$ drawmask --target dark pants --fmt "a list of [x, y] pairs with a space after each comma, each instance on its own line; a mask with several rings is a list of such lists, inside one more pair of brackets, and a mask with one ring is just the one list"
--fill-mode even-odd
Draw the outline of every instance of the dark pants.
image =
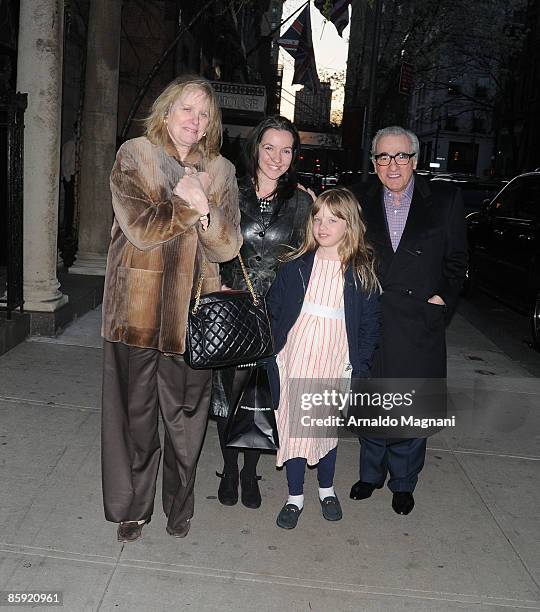
[[[296, 457], [288, 460], [285, 463], [288, 485], [289, 495], [302, 495], [303, 493], [305, 470], [307, 462], [305, 458]], [[337, 446], [327, 453], [324, 457], [320, 459], [317, 465], [317, 475], [320, 488], [328, 488], [333, 486], [337, 453]]]
[[363, 482], [378, 484], [384, 482], [388, 473], [391, 475], [387, 485], [392, 492], [413, 492], [418, 481], [418, 475], [423, 468], [426, 450], [426, 438], [400, 439], [366, 438], [361, 436], [360, 441], [361, 446], [360, 457], [360, 477]]
[[197, 464], [206, 428], [210, 392], [211, 372], [207, 370], [196, 371], [188, 367], [180, 356], [169, 357], [156, 350], [137, 348], [105, 341], [104, 353], [102, 417], [102, 477], [105, 518], [114, 522], [149, 519], [153, 511], [156, 482], [161, 452], [158, 430], [158, 414], [160, 410], [165, 427], [163, 477], [163, 509], [168, 518], [168, 527], [178, 530], [185, 521], [193, 516], [194, 502], [193, 489]]

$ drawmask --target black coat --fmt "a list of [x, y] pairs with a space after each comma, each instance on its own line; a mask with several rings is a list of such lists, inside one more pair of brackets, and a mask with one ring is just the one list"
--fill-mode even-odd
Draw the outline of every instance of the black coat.
[[[364, 378], [369, 375], [373, 354], [378, 343], [380, 313], [378, 292], [369, 295], [354, 283], [352, 271], [349, 267], [345, 273], [344, 298], [345, 323], [349, 350], [349, 359], [352, 369], [352, 378]], [[314, 252], [310, 252], [300, 258], [287, 263], [280, 268], [275, 281], [267, 294], [267, 303], [270, 313], [274, 343], [275, 354], [279, 353], [286, 344], [288, 334], [299, 317], [314, 263]], [[268, 370], [273, 397], [276, 408], [279, 401], [279, 375], [275, 357], [268, 362]]]
[[[243, 245], [240, 252], [256, 291], [262, 295], [266, 294], [275, 277], [279, 262], [278, 258], [289, 250], [289, 247], [296, 248], [302, 243], [307, 219], [312, 204], [312, 200], [308, 193], [300, 189], [296, 189], [292, 197], [282, 202], [277, 215], [272, 216], [269, 224], [265, 227], [251, 178], [245, 177], [239, 180], [239, 203], [241, 214], [241, 231], [243, 238]], [[239, 263], [237, 258], [221, 266], [220, 271], [222, 282], [234, 289], [246, 289], [245, 284]]]
[[[241, 229], [243, 244], [240, 253], [247, 268], [249, 277], [257, 293], [265, 295], [274, 279], [280, 263], [278, 258], [292, 248], [298, 248], [303, 241], [307, 219], [312, 203], [312, 197], [306, 192], [297, 188], [291, 198], [282, 202], [277, 214], [272, 217], [269, 224], [265, 227], [251, 178], [245, 177], [239, 180], [239, 203], [241, 214]], [[235, 401], [233, 391], [235, 368], [228, 368], [214, 372], [210, 410], [211, 414], [222, 417], [228, 416], [230, 407]], [[233, 289], [246, 289], [245, 283], [238, 259], [220, 265], [221, 282]]]
[[[462, 200], [459, 190], [442, 182], [428, 183], [423, 177], [415, 176], [414, 192], [405, 228], [397, 250], [393, 252], [386, 221], [382, 185], [378, 182], [363, 190], [363, 186], [352, 186], [352, 190], [360, 201], [367, 227], [367, 239], [375, 249], [378, 262], [378, 274], [384, 292], [381, 298], [382, 317], [381, 340], [373, 365], [373, 375], [388, 378], [444, 378], [446, 374], [446, 356], [445, 327], [455, 309], [467, 267], [467, 251], [466, 232]], [[445, 302], [446, 306], [433, 305], [426, 300], [437, 293]]]

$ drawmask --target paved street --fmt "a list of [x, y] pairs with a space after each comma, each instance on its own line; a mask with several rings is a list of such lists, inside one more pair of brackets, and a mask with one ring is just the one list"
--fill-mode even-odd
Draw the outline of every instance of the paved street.
[[33, 338], [0, 357], [0, 464], [2, 487], [0, 510], [0, 590], [63, 591], [65, 611], [286, 611], [377, 611], [540, 610], [540, 527], [538, 522], [540, 450], [539, 382], [524, 362], [538, 365], [539, 356], [531, 352], [523, 361], [505, 351], [470, 323], [475, 314], [465, 308], [465, 316], [456, 316], [449, 331], [449, 381], [456, 412], [456, 426], [429, 439], [427, 460], [415, 495], [416, 507], [410, 516], [397, 516], [390, 507], [391, 493], [385, 488], [361, 503], [348, 500], [350, 485], [357, 479], [358, 443], [353, 437], [339, 441], [336, 489], [343, 505], [344, 519], [337, 523], [326, 523], [320, 513], [314, 471], [306, 476], [306, 506], [296, 529], [290, 532], [277, 528], [274, 520], [286, 496], [285, 473], [274, 468], [274, 456], [263, 456], [260, 466], [263, 506], [258, 510], [221, 506], [216, 497], [220, 456], [215, 424], [210, 422], [198, 470], [195, 517], [186, 540], [168, 537], [158, 495], [152, 523], [144, 528], [142, 540], [125, 546], [116, 542], [116, 526], [104, 520], [101, 502], [100, 467], [100, 399], [101, 347], [98, 310], [85, 315], [55, 339]]

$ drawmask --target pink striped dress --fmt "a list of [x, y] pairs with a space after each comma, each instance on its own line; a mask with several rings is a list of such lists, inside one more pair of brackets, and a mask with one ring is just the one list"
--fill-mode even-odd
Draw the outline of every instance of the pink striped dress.
[[[280, 441], [276, 462], [278, 468], [290, 458], [301, 457], [306, 458], [308, 465], [314, 465], [338, 444], [338, 437], [307, 437], [305, 433], [298, 437], [294, 436], [298, 415], [308, 413], [300, 413], [297, 406], [294, 410], [294, 416], [290, 422], [290, 411], [289, 400], [294, 401], [293, 395], [298, 398], [298, 386], [290, 384], [291, 379], [323, 379], [336, 382], [336, 387], [346, 374], [345, 370], [348, 362], [348, 346], [344, 315], [343, 289], [344, 285], [340, 261], [320, 259], [316, 254], [301, 313], [288, 335], [286, 345], [276, 357], [280, 376], [280, 399], [276, 417]], [[308, 381], [303, 389], [308, 392], [314, 387]]]

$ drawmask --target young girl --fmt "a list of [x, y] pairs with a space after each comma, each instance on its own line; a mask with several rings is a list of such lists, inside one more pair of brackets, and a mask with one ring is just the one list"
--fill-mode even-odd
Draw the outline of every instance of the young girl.
[[302, 434], [296, 438], [299, 407], [291, 404], [290, 382], [296, 379], [338, 380], [349, 374], [356, 378], [367, 377], [378, 338], [380, 286], [375, 275], [372, 248], [364, 242], [365, 229], [358, 202], [348, 189], [338, 188], [323, 192], [314, 203], [308, 221], [303, 245], [286, 258], [267, 297], [273, 328], [276, 357], [268, 366], [274, 400], [279, 399], [277, 421], [280, 443], [277, 458], [277, 467], [285, 465], [289, 491], [289, 498], [277, 517], [278, 526], [288, 530], [295, 527], [304, 505], [303, 483], [306, 463], [318, 466], [319, 496], [323, 517], [331, 521], [341, 520], [342, 512], [333, 484], [338, 440], [336, 436], [326, 437]]

